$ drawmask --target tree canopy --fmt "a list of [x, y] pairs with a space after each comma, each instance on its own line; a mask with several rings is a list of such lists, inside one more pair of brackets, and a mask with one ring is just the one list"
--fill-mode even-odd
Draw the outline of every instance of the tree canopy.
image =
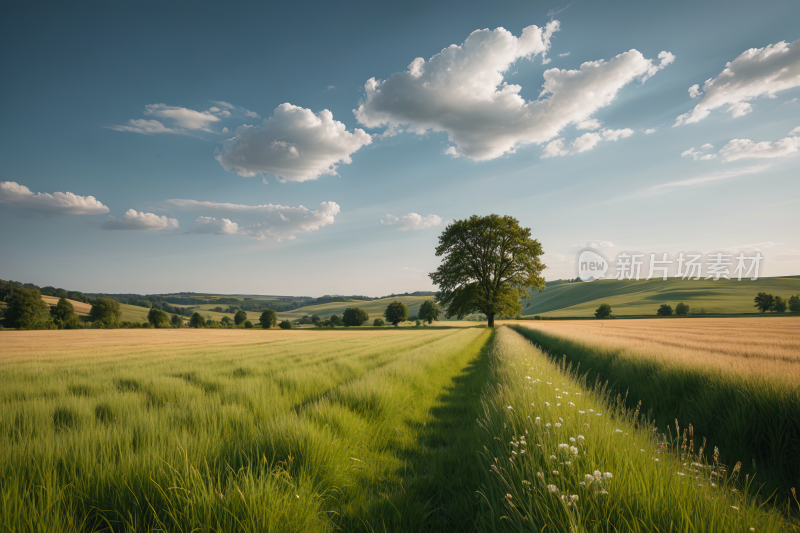
[[344, 326], [360, 326], [368, 321], [369, 317], [368, 313], [360, 308], [347, 308], [344, 312], [342, 318]]
[[418, 316], [422, 321], [426, 321], [430, 324], [434, 321], [438, 321], [441, 311], [437, 303], [433, 300], [427, 300], [422, 303], [420, 307]]
[[175, 314], [173, 314], [171, 318], [171, 320], [173, 327], [179, 328], [183, 327], [183, 320], [179, 315]]
[[93, 323], [93, 327], [99, 327], [114, 328], [118, 327], [118, 323], [122, 313], [119, 302], [110, 298], [98, 298], [93, 300], [91, 309], [89, 315]]
[[385, 324], [384, 320], [380, 318], [376, 318], [375, 320], [374, 318], [373, 325], [375, 327], [381, 327], [385, 325]]
[[199, 312], [194, 312], [190, 319], [190, 324], [189, 322], [190, 327], [195, 328], [200, 328], [205, 326], [206, 322], [203, 316], [198, 313]]
[[772, 309], [775, 302], [775, 296], [760, 291], [754, 299], [754, 307], [758, 308], [762, 313], [764, 313]]
[[330, 316], [330, 321], [334, 326], [338, 326], [340, 327], [345, 325], [344, 322], [341, 317], [335, 314], [334, 314]]
[[50, 309], [50, 314], [56, 326], [60, 329], [78, 329], [82, 327], [82, 323], [77, 315], [71, 302], [62, 297], [58, 301], [56, 305]]
[[398, 300], [396, 300], [389, 304], [384, 313], [386, 320], [396, 326], [407, 319], [409, 315], [409, 311], [407, 306]]
[[606, 303], [602, 303], [595, 312], [595, 316], [600, 319], [609, 318], [611, 315], [611, 306]]
[[6, 297], [6, 307], [4, 311], [4, 321], [8, 327], [27, 329], [49, 329], [54, 327], [52, 323], [48, 326], [47, 322], [50, 322], [49, 309], [48, 305], [42, 300], [39, 290], [20, 287], [14, 287]]
[[268, 309], [264, 309], [259, 319], [259, 321], [263, 329], [269, 329], [273, 327], [277, 324], [278, 320], [277, 314], [274, 310]]
[[247, 313], [241, 309], [236, 312], [236, 313], [234, 317], [234, 321], [237, 326], [243, 324], [247, 319]]
[[690, 308], [688, 304], [683, 303], [679, 303], [676, 307], [675, 312], [676, 315], [688, 315], [690, 312]]
[[171, 327], [172, 323], [168, 314], [164, 311], [160, 309], [156, 308], [151, 308], [148, 314], [148, 322], [156, 328], [166, 328]]
[[441, 265], [429, 277], [440, 287], [436, 298], [446, 309], [446, 317], [456, 316], [460, 318], [475, 312], [481, 312], [487, 316], [489, 326], [493, 328], [495, 316], [500, 315], [513, 316], [522, 311], [521, 302], [528, 294], [528, 289], [533, 288], [543, 291], [546, 284], [541, 274], [545, 267], [540, 260], [543, 250], [538, 240], [532, 239], [530, 229], [521, 227], [514, 217], [493, 215], [482, 217], [474, 215], [468, 219], [453, 221], [440, 236], [436, 252], [436, 257], [444, 257]]
[[661, 305], [657, 311], [658, 316], [671, 316], [673, 313], [673, 309], [670, 305], [666, 304], [661, 304]]
[[800, 313], [800, 295], [792, 295], [788, 300], [788, 307], [791, 312]]

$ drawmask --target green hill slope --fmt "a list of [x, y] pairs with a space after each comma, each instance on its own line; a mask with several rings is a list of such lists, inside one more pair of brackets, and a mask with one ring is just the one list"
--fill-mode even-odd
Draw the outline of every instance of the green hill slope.
[[757, 311], [753, 306], [753, 299], [758, 292], [766, 292], [787, 299], [791, 295], [800, 293], [800, 277], [763, 278], [753, 281], [721, 280], [717, 281], [668, 279], [638, 280], [602, 280], [591, 282], [564, 283], [549, 287], [542, 293], [532, 292], [531, 297], [523, 302], [523, 316], [537, 315], [554, 317], [565, 316], [593, 316], [595, 310], [602, 303], [608, 303], [616, 315], [655, 315], [660, 304], [667, 303], [674, 308], [677, 303], [683, 302], [694, 308], [704, 308], [706, 313], [752, 313]]
[[[328, 318], [333, 314], [341, 315], [348, 307], [355, 307], [365, 310], [370, 316], [370, 320], [377, 318], [382, 317], [386, 308], [391, 302], [398, 300], [405, 304], [409, 309], [409, 316], [417, 315], [422, 302], [433, 298], [430, 296], [398, 296], [398, 297], [378, 299], [370, 301], [354, 300], [346, 302], [335, 302], [303, 307], [290, 311], [282, 312], [278, 312], [279, 318], [293, 320], [301, 317], [305, 315], [317, 315], [323, 318]], [[257, 318], [261, 314], [254, 312], [247, 312], [250, 319]]]

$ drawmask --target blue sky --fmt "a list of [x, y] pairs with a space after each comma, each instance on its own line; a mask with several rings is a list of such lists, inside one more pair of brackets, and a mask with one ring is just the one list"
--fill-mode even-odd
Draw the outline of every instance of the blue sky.
[[547, 279], [573, 277], [576, 251], [590, 245], [611, 256], [623, 250], [676, 254], [683, 251], [760, 251], [766, 259], [761, 275], [800, 274], [800, 129], [800, 5], [796, 2], [582, 2], [292, 3], [168, 3], [15, 5], [1, 21], [3, 74], [0, 143], [0, 277], [91, 292], [206, 292], [311, 295], [388, 293], [432, 289], [427, 274], [439, 264], [434, 254], [437, 238], [449, 220], [493, 213], [515, 216], [544, 244]]

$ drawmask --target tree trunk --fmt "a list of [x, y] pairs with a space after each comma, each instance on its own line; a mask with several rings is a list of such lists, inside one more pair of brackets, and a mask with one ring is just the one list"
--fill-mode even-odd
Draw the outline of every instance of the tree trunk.
[[489, 313], [491, 314], [487, 314], [488, 322], [488, 327], [493, 328], [494, 326], [494, 313]]

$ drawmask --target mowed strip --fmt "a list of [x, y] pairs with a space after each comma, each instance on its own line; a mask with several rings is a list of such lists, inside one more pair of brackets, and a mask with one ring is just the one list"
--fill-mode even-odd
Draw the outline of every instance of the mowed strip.
[[[122, 530], [256, 530], [331, 531], [346, 524], [349, 530], [374, 530], [387, 523], [426, 527], [434, 516], [438, 525], [454, 516], [464, 524], [477, 488], [466, 483], [470, 474], [453, 466], [476, 443], [457, 437], [470, 418], [474, 421], [483, 377], [470, 370], [489, 334], [479, 329], [371, 331], [185, 331], [89, 330], [46, 332], [5, 332], [0, 338], [4, 348], [0, 364], [0, 443], [5, 453], [0, 460], [0, 510], [6, 530], [101, 530], [109, 523]], [[472, 401], [459, 416], [446, 414], [465, 371]], [[431, 472], [437, 485], [448, 486], [461, 496], [438, 501], [431, 494]], [[431, 514], [431, 509], [446, 509], [455, 500], [457, 510]], [[403, 510], [389, 519], [391, 509]], [[450, 444], [442, 443], [444, 430]]]

